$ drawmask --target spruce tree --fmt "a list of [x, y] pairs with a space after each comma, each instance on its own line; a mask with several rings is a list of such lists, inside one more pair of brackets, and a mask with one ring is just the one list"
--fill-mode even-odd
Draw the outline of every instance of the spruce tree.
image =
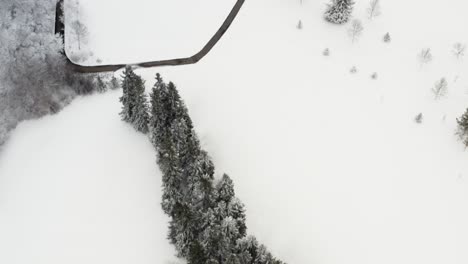
[[459, 118], [456, 120], [458, 125], [458, 127], [456, 133], [465, 146], [468, 147], [468, 108], [463, 115]]
[[132, 122], [135, 129], [143, 133], [148, 133], [148, 126], [149, 118], [147, 98], [145, 93], [144, 84], [142, 81], [141, 85], [136, 87], [135, 100], [135, 104], [133, 122]]
[[122, 81], [122, 96], [120, 97], [120, 101], [122, 104], [122, 110], [120, 114], [123, 120], [130, 123], [133, 123], [135, 115], [135, 106], [137, 102], [137, 93], [140, 88], [145, 86], [144, 85], [143, 81], [140, 76], [136, 75], [130, 66], [127, 66], [123, 72]]
[[105, 83], [100, 75], [98, 75], [96, 79], [96, 91], [100, 93], [103, 93], [107, 91], [107, 87], [106, 83]]
[[329, 22], [337, 24], [342, 24], [348, 22], [349, 19], [351, 15], [353, 9], [354, 1], [352, 0], [332, 0], [332, 3], [328, 5], [327, 9], [325, 13], [325, 19]]

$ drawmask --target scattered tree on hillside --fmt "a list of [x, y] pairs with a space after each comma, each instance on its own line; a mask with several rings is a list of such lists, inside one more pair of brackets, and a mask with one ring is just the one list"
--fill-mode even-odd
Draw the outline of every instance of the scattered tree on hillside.
[[302, 22], [300, 19], [297, 25], [297, 29], [299, 29], [299, 30], [303, 28]]
[[350, 73], [355, 74], [353, 73], [357, 73], [357, 67], [356, 66], [352, 66], [351, 70], [350, 68]]
[[447, 94], [448, 90], [448, 84], [445, 78], [442, 78], [438, 81], [437, 81], [432, 89], [433, 94], [434, 92], [435, 99], [439, 99], [443, 97]]
[[381, 13], [380, 0], [371, 0], [370, 4], [369, 2], [369, 8], [368, 6], [367, 11], [369, 19], [372, 19], [380, 15]]
[[363, 29], [364, 29], [360, 20], [356, 19], [352, 22], [350, 29], [349, 27], [348, 32], [348, 33], [352, 40], [353, 43], [362, 33]]
[[323, 54], [322, 52], [323, 56], [329, 56], [330, 55], [330, 51], [327, 47], [323, 52]]
[[420, 62], [420, 66], [422, 67], [423, 65], [428, 63], [432, 61], [433, 57], [432, 56], [431, 50], [432, 49], [428, 48], [426, 49], [420, 50], [422, 51], [418, 54], [418, 58]]
[[456, 119], [458, 125], [457, 129], [456, 134], [466, 147], [468, 147], [468, 108], [463, 115], [460, 118]]
[[421, 124], [423, 120], [423, 114], [421, 113], [419, 113], [414, 119], [416, 123]]
[[375, 72], [371, 74], [371, 79], [375, 80], [379, 77], [378, 76], [377, 72]]
[[324, 16], [327, 21], [332, 23], [339, 24], [347, 23], [351, 15], [353, 9], [354, 1], [352, 0], [332, 0], [332, 3], [327, 5], [327, 9]]
[[383, 40], [386, 44], [387, 43], [391, 42], [391, 37], [389, 33], [388, 32], [384, 35]]
[[465, 51], [467, 46], [461, 43], [456, 43], [453, 45], [453, 49], [452, 51], [456, 58], [458, 59], [464, 56]]
[[78, 49], [81, 50], [81, 44], [84, 42], [86, 42], [88, 33], [87, 27], [80, 21], [78, 20], [76, 20], [72, 22], [71, 27], [75, 35], [76, 39], [78, 43]]

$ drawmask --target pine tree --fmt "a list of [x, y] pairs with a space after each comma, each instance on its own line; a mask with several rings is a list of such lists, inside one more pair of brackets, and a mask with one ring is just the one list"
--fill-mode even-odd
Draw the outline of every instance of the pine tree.
[[385, 43], [389, 43], [391, 41], [391, 37], [389, 33], [388, 32], [384, 35], [383, 40]]
[[123, 72], [122, 89], [123, 94], [119, 101], [123, 104], [121, 113], [120, 114], [123, 120], [130, 123], [133, 123], [135, 116], [135, 107], [137, 103], [137, 98], [138, 98], [137, 94], [140, 89], [144, 89], [144, 85], [143, 81], [140, 76], [136, 75], [133, 71], [130, 66], [127, 66]]
[[96, 79], [96, 91], [100, 93], [103, 93], [107, 91], [107, 87], [106, 83], [105, 83], [100, 75], [98, 75]]
[[456, 134], [467, 148], [468, 146], [468, 108], [463, 115], [458, 119], [456, 120], [458, 125], [458, 127], [456, 133]]
[[141, 132], [146, 134], [148, 131], [149, 116], [148, 109], [147, 95], [146, 97], [145, 90], [144, 82], [139, 76], [136, 80], [135, 90], [134, 97], [135, 104], [133, 112], [134, 114], [132, 122], [135, 129]]
[[332, 0], [332, 3], [328, 5], [327, 9], [325, 13], [325, 19], [329, 22], [337, 24], [342, 24], [348, 22], [349, 19], [351, 15], [353, 9], [354, 1], [352, 0]]
[[111, 79], [110, 84], [110, 88], [111, 90], [115, 90], [119, 88], [120, 88], [120, 84], [116, 77], [114, 75]]

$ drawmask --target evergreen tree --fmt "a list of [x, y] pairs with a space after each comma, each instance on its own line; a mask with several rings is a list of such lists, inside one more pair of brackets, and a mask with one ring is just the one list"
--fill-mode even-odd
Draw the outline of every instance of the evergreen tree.
[[264, 246], [260, 245], [255, 241], [249, 244], [245, 241], [246, 231], [244, 205], [235, 197], [234, 184], [227, 174], [215, 185], [213, 184], [215, 167], [207, 152], [202, 150], [187, 109], [178, 92], [175, 85], [171, 82], [166, 84], [158, 73], [150, 96], [151, 106], [151, 116], [149, 124], [151, 140], [157, 151], [159, 165], [163, 175], [163, 196], [162, 205], [163, 209], [171, 218], [169, 226], [169, 239], [175, 246], [180, 257], [186, 258], [189, 264], [254, 264], [274, 264], [281, 263], [274, 259]]
[[391, 37], [389, 33], [388, 32], [384, 35], [383, 40], [385, 43], [389, 43], [391, 41]]
[[145, 93], [144, 84], [145, 83], [141, 83], [144, 85], [138, 86], [136, 87], [135, 100], [135, 104], [133, 122], [132, 122], [135, 129], [143, 133], [147, 134], [149, 129], [148, 126], [149, 118], [148, 107], [147, 98]]
[[329, 22], [337, 24], [342, 24], [348, 22], [349, 19], [351, 15], [353, 9], [354, 1], [352, 0], [332, 0], [332, 3], [328, 5], [327, 9], [325, 13], [325, 19]]
[[458, 119], [456, 120], [458, 125], [457, 132], [456, 130], [456, 135], [458, 135], [460, 139], [467, 148], [468, 146], [468, 108], [463, 115]]
[[111, 79], [110, 84], [110, 89], [115, 90], [119, 88], [120, 88], [120, 84], [116, 77], [114, 75]]
[[127, 66], [123, 72], [122, 81], [122, 96], [120, 97], [120, 101], [122, 104], [122, 110], [120, 114], [122, 118], [122, 120], [133, 124], [134, 116], [134, 110], [136, 103], [136, 94], [137, 86], [143, 85], [143, 81], [139, 76], [134, 73], [130, 66]]
[[107, 91], [107, 87], [106, 83], [105, 83], [100, 75], [98, 75], [96, 79], [96, 91], [100, 93], [105, 93], [103, 92]]

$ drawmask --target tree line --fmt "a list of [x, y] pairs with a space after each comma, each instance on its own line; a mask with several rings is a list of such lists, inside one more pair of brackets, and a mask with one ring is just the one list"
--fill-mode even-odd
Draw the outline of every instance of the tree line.
[[162, 203], [163, 210], [170, 218], [168, 237], [170, 241], [175, 247], [179, 256], [185, 258], [189, 264], [282, 264], [283, 262], [273, 257], [264, 245], [260, 244], [255, 237], [247, 235], [246, 216], [244, 205], [235, 195], [234, 184], [231, 178], [225, 173], [219, 181], [214, 178], [215, 167], [207, 152], [202, 149], [186, 106], [173, 82], [166, 83], [158, 73], [148, 100], [145, 94], [144, 81], [127, 66], [123, 73], [122, 88], [123, 94], [120, 100], [122, 104], [122, 110], [120, 114], [123, 120], [133, 125], [135, 129], [143, 133], [148, 133], [151, 142], [157, 153], [157, 163], [162, 173], [163, 192]]

